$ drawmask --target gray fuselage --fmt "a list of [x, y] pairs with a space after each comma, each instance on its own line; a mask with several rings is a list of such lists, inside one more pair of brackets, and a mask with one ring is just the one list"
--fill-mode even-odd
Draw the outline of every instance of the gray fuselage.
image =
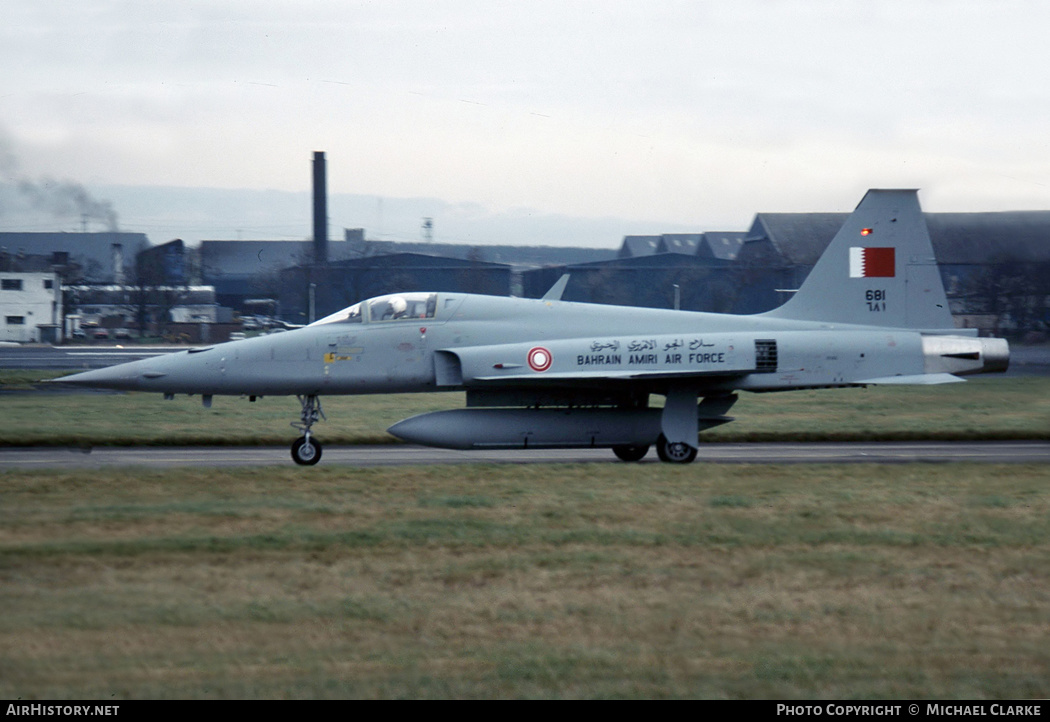
[[[675, 379], [692, 378], [691, 385], [716, 390], [769, 390], [858, 384], [868, 379], [912, 376], [944, 370], [957, 373], [985, 370], [980, 363], [968, 364], [973, 368], [931, 369], [920, 331], [781, 319], [764, 315], [742, 316], [450, 293], [436, 294], [437, 304], [433, 317], [380, 320], [366, 317], [355, 322], [329, 320], [291, 331], [181, 352], [79, 375], [82, 382], [129, 390], [216, 395], [356, 394], [458, 390], [466, 387], [586, 384], [588, 377], [602, 383], [644, 384], [657, 393]], [[756, 341], [774, 342], [776, 365], [762, 367], [755, 357]], [[549, 351], [549, 365], [539, 370], [530, 367], [528, 353], [536, 347]], [[981, 340], [959, 339], [975, 345], [980, 354]]]

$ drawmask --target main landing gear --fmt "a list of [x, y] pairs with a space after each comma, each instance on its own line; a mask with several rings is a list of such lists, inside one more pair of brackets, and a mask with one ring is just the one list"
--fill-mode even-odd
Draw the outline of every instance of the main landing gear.
[[661, 434], [656, 445], [658, 457], [662, 462], [688, 464], [694, 461], [698, 452], [697, 448], [691, 446], [683, 442], [677, 442], [673, 443], [669, 442], [663, 434]]
[[[693, 462], [697, 456], [698, 450], [683, 442], [670, 443], [662, 433], [656, 443], [658, 457], [662, 462], [686, 464]], [[636, 445], [619, 445], [611, 447], [614, 453], [620, 460], [627, 462], [636, 462], [644, 458], [650, 449], [649, 445], [640, 444]]]
[[322, 454], [322, 446], [312, 437], [311, 426], [320, 419], [325, 419], [319, 398], [315, 394], [305, 396], [297, 396], [302, 408], [300, 422], [292, 422], [291, 426], [300, 430], [304, 434], [291, 445], [291, 455], [296, 464], [303, 465], [314, 465], [318, 463]]

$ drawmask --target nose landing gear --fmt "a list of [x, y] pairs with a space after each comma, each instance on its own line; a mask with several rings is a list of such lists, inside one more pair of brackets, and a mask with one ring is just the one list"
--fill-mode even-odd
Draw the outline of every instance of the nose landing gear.
[[297, 439], [291, 446], [291, 454], [294, 461], [300, 465], [313, 465], [318, 463], [322, 454], [322, 449], [319, 443], [308, 433]]
[[291, 457], [298, 465], [314, 465], [318, 463], [322, 454], [322, 446], [312, 437], [311, 426], [320, 419], [326, 419], [318, 396], [314, 395], [297, 396], [302, 408], [300, 422], [292, 422], [291, 426], [300, 430], [304, 434], [291, 445]]

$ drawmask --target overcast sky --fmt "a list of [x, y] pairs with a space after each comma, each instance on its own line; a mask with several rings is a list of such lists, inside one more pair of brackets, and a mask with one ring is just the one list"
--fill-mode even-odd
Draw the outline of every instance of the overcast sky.
[[[4, 3], [0, 40], [0, 170], [6, 179], [73, 181], [93, 189], [143, 185], [309, 192], [312, 151], [327, 151], [330, 193], [393, 198], [427, 197], [499, 214], [627, 219], [654, 223], [652, 233], [673, 228], [745, 229], [755, 211], [849, 211], [869, 187], [919, 187], [927, 211], [1050, 209], [1050, 4], [1041, 2], [783, 0], [579, 2], [405, 1], [171, 2], [38, 0]], [[120, 220], [132, 230], [149, 230], [149, 213], [138, 209]]]

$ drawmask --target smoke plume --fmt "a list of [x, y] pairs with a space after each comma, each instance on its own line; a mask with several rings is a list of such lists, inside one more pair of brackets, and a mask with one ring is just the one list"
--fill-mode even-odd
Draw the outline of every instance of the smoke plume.
[[73, 217], [101, 222], [110, 231], [118, 231], [117, 215], [110, 201], [99, 200], [91, 196], [85, 187], [78, 183], [70, 181], [62, 181], [46, 178], [38, 182], [25, 179], [18, 180], [17, 187], [20, 194], [36, 209], [58, 218]]
[[24, 212], [28, 208], [56, 219], [80, 221], [86, 226], [89, 221], [103, 224], [108, 231], [119, 231], [117, 214], [111, 202], [95, 198], [82, 184], [69, 180], [58, 180], [45, 177], [35, 181], [22, 173], [11, 140], [0, 131], [0, 215], [10, 215], [14, 212]]

